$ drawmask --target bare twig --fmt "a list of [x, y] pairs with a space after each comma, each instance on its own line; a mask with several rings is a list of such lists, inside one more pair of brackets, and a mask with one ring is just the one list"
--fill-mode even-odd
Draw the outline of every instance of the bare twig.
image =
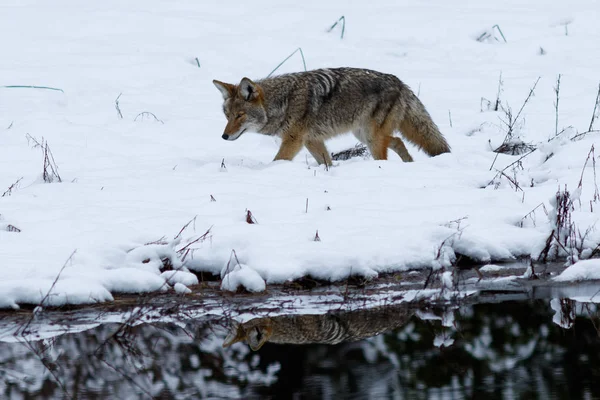
[[498, 87], [496, 101], [494, 105], [494, 111], [498, 111], [500, 109], [501, 101], [501, 94], [503, 91], [503, 87], [502, 72], [500, 72], [498, 83]]
[[54, 181], [54, 178], [58, 179], [58, 182], [62, 182], [62, 178], [60, 176], [58, 172], [58, 167], [56, 163], [52, 153], [48, 145], [48, 143], [46, 140], [44, 147], [44, 162], [43, 177], [44, 181], [50, 183]]
[[[58, 273], [46, 294], [45, 295], [39, 303], [39, 307], [43, 307], [47, 301], [51, 293], [59, 279], [62, 273], [68, 265], [70, 261], [71, 261], [77, 250], [74, 250], [70, 255], [61, 268]], [[29, 333], [29, 327], [33, 321], [37, 313], [32, 313], [26, 324], [18, 329], [16, 335], [23, 337]]]
[[162, 125], [165, 122], [157, 118], [155, 114], [151, 112], [144, 111], [144, 112], [139, 113], [134, 119], [134, 121], [137, 121], [138, 117], [141, 117], [141, 120], [148, 116], [152, 116], [156, 122], [160, 122]]
[[[501, 107], [507, 116], [507, 120], [503, 121], [507, 127], [507, 133], [501, 146], [504, 145], [512, 139], [514, 132], [514, 128], [520, 117], [522, 113], [524, 108], [534, 94], [535, 89], [541, 77], [538, 77], [533, 86], [530, 90], [527, 96], [518, 112], [513, 118], [512, 110], [509, 106], [505, 107]], [[497, 153], [490, 167], [490, 171], [492, 170], [495, 163], [497, 159], [499, 153]]]
[[595, 187], [593, 197], [593, 202], [600, 201], [600, 191], [598, 187], [597, 182], [595, 154], [595, 149], [593, 144], [592, 144], [585, 161], [584, 164], [578, 185], [578, 188], [582, 188], [585, 169], [590, 158], [592, 162], [593, 173], [594, 179], [594, 185]]
[[534, 215], [535, 217], [535, 212], [538, 208], [542, 207], [546, 215], [548, 215], [548, 212], [544, 204], [545, 203], [540, 203], [534, 208], [529, 212], [521, 218], [519, 225], [521, 227], [523, 227], [523, 223], [526, 218], [530, 217], [535, 227], [535, 220]]
[[593, 111], [590, 123], [588, 130], [590, 132], [592, 131], [595, 120], [597, 116], [597, 110], [600, 103], [600, 84], [599, 82], [597, 94]]
[[599, 133], [600, 131], [600, 130], [590, 130], [592, 131], [587, 131], [580, 133], [579, 133], [569, 139], [572, 141], [576, 141], [574, 140], [585, 137], [587, 134], [592, 133]]
[[555, 108], [555, 136], [558, 136], [558, 128], [559, 108], [560, 90], [561, 74], [558, 74], [556, 85], [554, 89], [556, 96], [554, 104]]
[[28, 142], [33, 142], [32, 148], [41, 148], [43, 152], [44, 156], [43, 165], [43, 180], [48, 183], [52, 182], [56, 179], [60, 182], [62, 182], [62, 178], [60, 176], [58, 172], [58, 167], [56, 163], [47, 141], [46, 142], [42, 136], [41, 142], [39, 141], [28, 133], [26, 135]]
[[115, 100], [115, 107], [117, 111], [118, 115], [121, 119], [123, 119], [123, 115], [120, 108], [119, 102], [120, 96], [121, 98], [122, 93], [120, 93]]
[[0, 197], [3, 197], [10, 196], [14, 190], [18, 188], [18, 186], [19, 182], [24, 178], [22, 177], [18, 179], [8, 187], [6, 191]]
[[517, 164], [520, 164], [523, 159], [531, 154], [537, 150], [538, 149], [534, 149], [529, 152], [525, 154], [515, 161], [509, 164], [497, 173], [497, 175], [485, 186], [488, 186], [494, 183], [495, 178], [498, 176], [498, 173], [501, 173], [505, 171], [509, 168]]
[[191, 253], [193, 259], [193, 253], [195, 249], [190, 248], [194, 244], [203, 242], [207, 239], [211, 238], [211, 232], [213, 225], [207, 229], [207, 231], [197, 238], [189, 242], [175, 252], [180, 255], [181, 262], [185, 262], [187, 256]]
[[232, 249], [232, 251], [230, 255], [230, 259], [229, 259], [225, 269], [225, 273], [224, 276], [227, 276], [231, 271], [231, 265], [232, 257], [234, 257], [236, 262], [236, 264], [233, 268], [238, 265], [241, 265], [236, 252], [235, 249]]
[[178, 233], [174, 238], [174, 239], [178, 239], [186, 228], [191, 224], [194, 223], [193, 228], [195, 232], [195, 224], [197, 216], [195, 216], [182, 227]]

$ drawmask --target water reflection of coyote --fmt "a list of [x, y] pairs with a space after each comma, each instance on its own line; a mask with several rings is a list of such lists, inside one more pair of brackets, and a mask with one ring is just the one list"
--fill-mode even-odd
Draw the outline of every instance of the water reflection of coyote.
[[238, 342], [246, 342], [252, 350], [257, 351], [265, 342], [293, 344], [308, 344], [312, 343], [333, 344], [364, 339], [398, 327], [404, 325], [414, 313], [414, 309], [407, 307], [383, 307], [345, 312], [331, 312], [319, 315], [285, 315], [273, 317], [257, 318], [241, 324], [235, 322], [223, 343], [224, 348]]

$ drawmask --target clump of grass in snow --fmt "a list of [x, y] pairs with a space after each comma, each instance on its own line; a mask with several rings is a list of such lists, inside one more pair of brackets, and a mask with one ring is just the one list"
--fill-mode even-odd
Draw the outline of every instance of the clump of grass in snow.
[[347, 160], [354, 157], [364, 157], [369, 154], [367, 146], [361, 143], [358, 143], [352, 148], [335, 153], [331, 153], [331, 159], [337, 161], [343, 160]]
[[62, 178], [60, 176], [58, 172], [58, 167], [55, 161], [52, 153], [50, 149], [47, 140], [46, 142], [42, 136], [41, 142], [29, 134], [25, 135], [29, 141], [33, 142], [32, 148], [41, 148], [44, 156], [43, 161], [43, 173], [42, 175], [44, 182], [51, 183], [55, 181], [62, 182]]

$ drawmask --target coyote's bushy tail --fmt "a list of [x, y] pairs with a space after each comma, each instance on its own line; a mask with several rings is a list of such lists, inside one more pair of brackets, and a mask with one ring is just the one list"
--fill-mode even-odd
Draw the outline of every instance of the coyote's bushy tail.
[[450, 152], [450, 147], [420, 100], [411, 91], [409, 100], [406, 104], [403, 117], [400, 122], [399, 130], [406, 139], [417, 146], [430, 156], [435, 156], [444, 153]]

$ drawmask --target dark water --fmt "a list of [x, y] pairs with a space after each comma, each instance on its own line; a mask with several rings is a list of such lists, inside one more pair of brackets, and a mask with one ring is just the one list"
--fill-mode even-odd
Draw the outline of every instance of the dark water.
[[[154, 398], [167, 399], [220, 398], [279, 398], [370, 399], [385, 398], [406, 399], [437, 398], [450, 399], [473, 398], [500, 399], [600, 399], [600, 313], [595, 304], [552, 300], [534, 300], [493, 304], [479, 304], [450, 309], [421, 309], [394, 306], [368, 310], [338, 311], [319, 316], [286, 316], [255, 320], [237, 327], [223, 319], [208, 320], [175, 324], [157, 323], [133, 326], [109, 324], [78, 333], [66, 334], [43, 340], [17, 343], [0, 343], [0, 399], [60, 398], [121, 399]], [[237, 342], [224, 349], [223, 343], [243, 339], [259, 349], [253, 352], [245, 342]], [[305, 344], [279, 344], [272, 341], [301, 343]]]

